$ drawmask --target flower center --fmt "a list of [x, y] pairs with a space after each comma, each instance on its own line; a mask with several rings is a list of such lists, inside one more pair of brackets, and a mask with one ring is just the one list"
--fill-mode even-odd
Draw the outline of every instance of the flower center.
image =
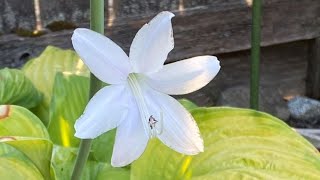
[[140, 75], [136, 73], [133, 73], [129, 74], [128, 79], [129, 86], [132, 92], [137, 104], [139, 111], [140, 117], [142, 121], [144, 129], [146, 133], [149, 138], [154, 137], [156, 137], [156, 135], [161, 133], [162, 124], [162, 114], [160, 114], [159, 118], [157, 118], [149, 112], [148, 105], [147, 107], [146, 101], [141, 88], [141, 77], [138, 76]]

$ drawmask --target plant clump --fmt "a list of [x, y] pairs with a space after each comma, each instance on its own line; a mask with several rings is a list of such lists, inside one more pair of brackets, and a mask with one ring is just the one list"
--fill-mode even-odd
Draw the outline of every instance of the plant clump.
[[71, 22], [61, 21], [55, 21], [51, 23], [46, 26], [46, 28], [47, 28], [52, 31], [54, 32], [55, 31], [59, 31], [69, 29], [74, 29], [78, 27], [73, 23]]
[[26, 29], [22, 28], [18, 28], [14, 31], [18, 36], [27, 37], [36, 37], [41, 36], [47, 33], [45, 31], [31, 30]]

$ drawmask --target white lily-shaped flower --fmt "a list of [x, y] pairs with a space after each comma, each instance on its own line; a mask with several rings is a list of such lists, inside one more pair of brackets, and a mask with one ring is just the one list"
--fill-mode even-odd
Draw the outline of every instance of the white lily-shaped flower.
[[210, 82], [220, 69], [219, 62], [215, 56], [199, 56], [163, 66], [169, 52], [173, 49], [174, 45], [172, 30], [171, 19], [174, 15], [169, 12], [161, 12], [149, 23], [144, 25], [136, 35], [132, 43], [129, 56], [117, 45], [106, 37], [91, 30], [80, 28], [75, 30], [72, 39], [73, 47], [90, 70], [94, 74], [101, 80], [111, 85], [103, 88], [90, 100], [83, 114], [76, 122], [75, 126], [76, 132], [75, 136], [84, 139], [92, 139], [112, 129], [117, 127], [116, 135], [111, 164], [116, 167], [125, 166], [138, 158], [143, 152], [150, 138], [155, 137], [171, 148], [183, 154], [193, 155], [203, 151], [204, 147], [197, 125], [190, 113], [177, 101], [166, 94], [180, 95], [192, 92], [201, 88]]

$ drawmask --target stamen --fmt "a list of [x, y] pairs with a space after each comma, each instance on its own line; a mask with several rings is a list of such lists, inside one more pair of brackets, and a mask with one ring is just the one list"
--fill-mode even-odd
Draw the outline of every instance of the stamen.
[[151, 129], [151, 131], [154, 127], [155, 129], [155, 126], [158, 121], [151, 115], [149, 118], [149, 122], [148, 122]]
[[160, 120], [155, 119], [152, 114], [149, 118], [149, 122], [147, 123], [149, 123], [151, 134], [150, 132], [151, 136], [152, 137], [156, 137], [156, 136], [161, 134], [163, 129], [163, 119], [162, 114], [164, 113], [160, 112]]
[[154, 134], [153, 129], [154, 126], [150, 127], [149, 121], [150, 117], [151, 117], [144, 99], [136, 74], [132, 73], [133, 74], [129, 74], [128, 79], [129, 85], [135, 98], [140, 114], [141, 119], [147, 136], [150, 138], [154, 137], [157, 134]]
[[158, 135], [162, 134], [163, 130], [163, 121], [164, 123], [163, 118], [163, 111], [160, 111], [160, 118], [159, 122], [160, 120], [158, 128], [156, 130], [157, 135]]
[[150, 138], [156, 137], [156, 136], [161, 134], [163, 131], [163, 112], [161, 109], [158, 118], [154, 116], [150, 113], [148, 108], [143, 94], [139, 83], [139, 78], [137, 74], [131, 73], [128, 77], [128, 82], [134, 96], [140, 113], [140, 117], [142, 121], [146, 135]]

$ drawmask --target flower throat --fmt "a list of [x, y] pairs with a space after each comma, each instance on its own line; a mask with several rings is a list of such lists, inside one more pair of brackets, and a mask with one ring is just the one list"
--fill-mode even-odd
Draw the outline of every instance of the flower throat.
[[128, 80], [129, 86], [132, 92], [138, 107], [143, 126], [146, 134], [149, 138], [155, 137], [160, 134], [162, 133], [163, 114], [164, 113], [160, 112], [158, 118], [154, 117], [157, 115], [153, 115], [149, 112], [148, 107], [141, 88], [141, 83], [142, 79], [140, 75], [137, 73], [130, 73], [128, 76]]

